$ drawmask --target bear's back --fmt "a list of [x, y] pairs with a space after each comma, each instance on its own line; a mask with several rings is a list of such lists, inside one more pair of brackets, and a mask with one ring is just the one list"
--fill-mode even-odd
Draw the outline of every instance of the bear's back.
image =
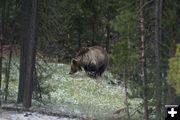
[[89, 47], [89, 50], [85, 53], [83, 58], [85, 59], [82, 61], [86, 62], [84, 61], [88, 62], [87, 61], [90, 63], [92, 63], [96, 65], [97, 64], [104, 63], [102, 64], [107, 64], [108, 60], [108, 58], [106, 50], [105, 51], [102, 47], [98, 46], [92, 46], [94, 47]]

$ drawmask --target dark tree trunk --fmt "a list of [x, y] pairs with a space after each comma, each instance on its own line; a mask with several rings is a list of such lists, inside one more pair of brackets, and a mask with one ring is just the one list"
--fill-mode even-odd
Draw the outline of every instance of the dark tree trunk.
[[0, 43], [1, 41], [0, 46], [0, 100], [2, 100], [2, 93], [1, 89], [2, 85], [2, 71], [3, 57], [3, 47], [5, 36], [5, 20], [6, 6], [6, 0], [3, 0], [2, 3], [2, 5], [1, 17], [0, 22], [1, 20], [0, 28], [0, 41], [1, 39]]
[[156, 93], [155, 91], [156, 95], [156, 119], [160, 120], [161, 118], [161, 106], [162, 108], [161, 101], [162, 85], [161, 76], [160, 61], [160, 46], [159, 44], [161, 40], [159, 39], [161, 38], [160, 35], [161, 34], [160, 31], [160, 16], [161, 18], [160, 13], [160, 0], [155, 0], [155, 39], [154, 43], [155, 49], [154, 47], [155, 52], [154, 50], [155, 54], [155, 77]]
[[26, 78], [25, 76], [26, 82], [24, 92], [23, 101], [23, 105], [27, 108], [29, 108], [31, 105], [32, 93], [33, 89], [32, 91], [33, 85], [33, 70], [35, 62], [35, 32], [36, 14], [37, 4], [37, 0], [29, 0], [31, 4], [29, 5], [32, 5], [30, 13], [31, 13], [31, 16], [29, 16], [30, 21], [29, 22], [29, 31], [26, 32], [28, 32], [28, 36], [27, 37], [29, 38], [26, 38], [27, 42], [28, 43], [29, 43], [27, 54], [28, 55], [26, 61], [27, 59], [26, 64]]
[[127, 71], [126, 72], [126, 68], [125, 66], [123, 73], [123, 79], [125, 83], [125, 103], [127, 108], [127, 112], [128, 120], [131, 120], [130, 115], [129, 109], [128, 96], [128, 85], [127, 87], [128, 82], [127, 79], [129, 78], [126, 77]]
[[143, 109], [144, 107], [143, 113], [144, 111], [143, 118], [144, 120], [148, 120], [148, 107], [147, 92], [147, 83], [146, 70], [146, 66], [145, 51], [145, 34], [144, 19], [144, 7], [143, 9], [144, 4], [144, 0], [140, 0], [140, 10], [141, 8], [140, 15], [140, 22], [141, 38], [141, 78], [143, 85], [143, 102], [144, 104]]
[[[2, 86], [1, 83], [2, 83], [2, 58], [3, 58], [3, 50], [2, 50], [2, 38], [0, 38], [1, 39], [1, 41], [0, 41], [0, 108], [1, 108], [1, 102], [2, 102], [2, 90], [1, 90], [2, 87], [1, 87]], [[0, 37], [2, 36], [0, 35]], [[1, 27], [1, 26], [0, 26]], [[1, 34], [1, 33], [0, 34]]]
[[[26, 35], [28, 33], [25, 33], [25, 28], [28, 28], [28, 16], [26, 12], [28, 11], [27, 9], [26, 11], [26, 6], [29, 10], [29, 7], [28, 8], [26, 4], [25, 6], [25, 3], [28, 4], [24, 1], [26, 0], [23, 0], [23, 2], [21, 10], [21, 15], [22, 13], [21, 18], [22, 16], [21, 20], [22, 28], [21, 38], [20, 47], [21, 45], [20, 52], [20, 69], [19, 73], [20, 71], [19, 78], [18, 93], [17, 103], [22, 103], [23, 101], [24, 87], [25, 81], [26, 65], [26, 56], [27, 46], [26, 48], [27, 44], [25, 43], [25, 39], [27, 42], [26, 38], [27, 40]], [[26, 17], [27, 15], [27, 19]]]
[[[162, 89], [161, 92], [162, 100], [161, 98], [162, 108], [162, 114], [163, 118], [165, 118], [166, 112], [165, 103], [166, 105], [165, 101], [166, 103], [166, 98], [169, 96], [165, 95], [168, 93], [165, 93], [165, 89], [167, 89], [167, 85], [166, 81], [167, 83], [166, 79], [166, 75], [167, 65], [166, 67], [163, 65], [162, 64], [165, 64], [163, 60], [161, 58], [160, 62], [161, 60], [162, 65], [161, 63], [161, 72], [160, 74], [162, 82], [161, 83], [162, 88], [160, 89]], [[161, 22], [162, 24], [162, 18], [163, 4], [163, 0], [160, 0], [159, 11], [159, 24], [160, 22], [159, 27], [159, 33], [160, 47], [162, 43], [163, 42], [162, 39], [162, 27]], [[161, 49], [160, 52], [161, 57], [163, 57], [163, 52]]]
[[[13, 42], [11, 39], [10, 43], [9, 54], [9, 60], [6, 64], [5, 79], [5, 98], [4, 99], [6, 103], [7, 99], [9, 92], [8, 90], [9, 86], [10, 72], [11, 66], [12, 52]], [[9, 4], [7, 4], [7, 8], [5, 9], [7, 9], [6, 14], [6, 20], [9, 20], [10, 12], [10, 8]], [[6, 37], [5, 38], [6, 40], [10, 40], [10, 36], [9, 35], [5, 35]]]
[[[0, 108], [1, 106], [1, 97], [2, 93], [1, 89], [2, 77], [2, 60], [3, 54], [2, 56], [3, 52], [2, 44], [3, 42], [3, 10], [0, 11], [1, 12], [0, 19]], [[2, 7], [2, 9], [3, 9], [3, 8]]]
[[22, 7], [22, 25], [23, 29], [22, 30], [21, 52], [20, 67], [20, 75], [18, 99], [18, 103], [23, 102], [23, 105], [27, 108], [29, 108], [31, 105], [32, 94], [33, 82], [33, 73], [34, 63], [35, 57], [34, 59], [35, 49], [35, 28], [36, 14], [37, 4], [37, 0], [23, 0]]
[[0, 14], [0, 109], [1, 107], [1, 97], [2, 93], [1, 89], [2, 75], [2, 56], [3, 58], [2, 53], [3, 53], [2, 46], [2, 17]]
[[5, 99], [4, 99], [6, 103], [9, 92], [8, 90], [9, 86], [10, 72], [11, 68], [12, 54], [13, 50], [12, 52], [12, 47], [13, 47], [12, 43], [11, 43], [9, 55], [9, 60], [7, 64], [6, 70], [6, 74], [5, 77], [6, 75], [5, 79], [6, 77], [5, 81], [6, 79], [5, 84]]
[[25, 73], [25, 66], [26, 68], [25, 63], [26, 65], [25, 58], [26, 60], [25, 55], [26, 50], [24, 41], [22, 39], [21, 41], [21, 45], [20, 52], [21, 50], [20, 57], [20, 72], [19, 70], [20, 73], [19, 78], [18, 93], [17, 103], [22, 103], [23, 101], [24, 87], [25, 79], [25, 75], [24, 76], [23, 71]]
[[22, 28], [21, 33], [22, 31], [21, 35], [21, 39], [20, 46], [21, 46], [20, 51], [20, 70], [19, 79], [18, 94], [17, 103], [22, 103], [23, 101], [24, 87], [25, 81], [26, 65], [27, 63], [26, 62], [27, 56], [26, 58], [27, 46], [28, 46], [26, 42], [27, 40], [25, 39], [27, 39], [26, 35], [27, 37], [27, 32], [25, 32], [25, 30], [27, 31], [26, 28], [28, 28], [28, 24], [29, 18], [28, 14], [31, 13], [27, 10], [30, 10], [30, 5], [29, 6], [25, 4], [30, 4], [27, 2], [29, 2], [29, 0], [25, 1], [26, 0], [22, 0], [23, 3], [21, 9], [21, 20]]

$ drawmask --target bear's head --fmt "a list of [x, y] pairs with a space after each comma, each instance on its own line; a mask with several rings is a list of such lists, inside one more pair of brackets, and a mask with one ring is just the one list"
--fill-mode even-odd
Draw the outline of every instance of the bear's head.
[[82, 71], [81, 66], [80, 60], [73, 58], [71, 62], [71, 69], [69, 74], [73, 74], [77, 72], [78, 71]]

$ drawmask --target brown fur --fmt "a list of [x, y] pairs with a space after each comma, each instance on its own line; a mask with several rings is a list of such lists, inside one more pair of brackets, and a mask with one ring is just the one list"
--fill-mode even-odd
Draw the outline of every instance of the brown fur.
[[106, 50], [105, 51], [102, 47], [98, 46], [92, 46], [94, 47], [83, 48], [79, 51], [75, 58], [72, 59], [71, 66], [71, 72], [69, 73], [74, 73], [82, 69], [80, 68], [83, 67], [86, 73], [89, 75], [94, 77], [101, 76], [102, 74], [105, 70], [107, 66], [108, 62], [108, 58]]

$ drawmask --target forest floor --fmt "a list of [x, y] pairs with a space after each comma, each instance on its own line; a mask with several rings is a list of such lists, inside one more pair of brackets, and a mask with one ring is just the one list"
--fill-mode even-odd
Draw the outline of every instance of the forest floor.
[[[70, 65], [64, 64], [50, 63], [46, 63], [42, 61], [38, 60], [37, 66], [37, 72], [38, 78], [37, 76], [38, 83], [35, 84], [40, 86], [38, 89], [41, 94], [33, 93], [33, 99], [32, 104], [35, 106], [45, 106], [52, 111], [57, 111], [64, 114], [72, 116], [78, 116], [82, 118], [88, 118], [108, 120], [114, 119], [123, 118], [127, 116], [126, 111], [125, 99], [125, 95], [123, 81], [121, 82], [120, 86], [108, 84], [112, 81], [117, 82], [117, 80], [113, 78], [112, 74], [106, 71], [101, 78], [94, 79], [90, 78], [83, 72], [79, 72], [73, 75], [69, 75]], [[18, 60], [12, 60], [12, 68], [10, 77], [9, 92], [8, 100], [12, 101], [16, 101], [17, 95], [18, 85], [19, 67]], [[136, 112], [140, 110], [141, 99], [137, 98], [132, 98], [128, 100], [130, 107], [130, 112], [133, 118], [140, 115]], [[113, 114], [120, 110], [119, 114]], [[37, 114], [36, 112], [29, 116]], [[7, 112], [2, 113], [7, 115]], [[131, 94], [130, 90], [128, 94]], [[36, 99], [40, 97], [42, 99]], [[25, 113], [21, 113], [22, 116]]]
[[50, 108], [47, 106], [32, 106], [29, 108], [27, 108], [27, 109], [22, 106], [22, 104], [10, 103], [4, 103], [1, 105], [0, 112], [0, 120], [91, 120], [91, 118], [83, 118], [79, 116], [74, 115], [70, 115], [66, 113], [64, 113], [58, 109]]
[[2, 111], [1, 109], [0, 114], [0, 120], [80, 120], [76, 118], [61, 117], [53, 116], [51, 116], [47, 115], [38, 113], [36, 112], [25, 112], [9, 111]]

